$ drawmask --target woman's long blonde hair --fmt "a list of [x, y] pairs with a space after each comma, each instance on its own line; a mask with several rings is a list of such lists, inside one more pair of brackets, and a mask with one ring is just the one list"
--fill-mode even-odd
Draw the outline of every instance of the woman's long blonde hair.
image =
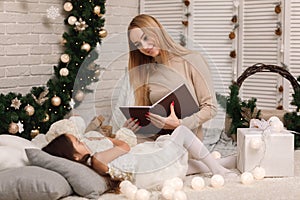
[[136, 105], [150, 105], [148, 83], [148, 69], [151, 65], [155, 63], [154, 58], [150, 56], [145, 55], [139, 51], [135, 45], [131, 42], [130, 37], [130, 30], [135, 28], [139, 28], [149, 37], [155, 40], [155, 44], [160, 48], [160, 55], [162, 63], [163, 64], [168, 66], [170, 64], [168, 63], [170, 56], [180, 56], [185, 55], [191, 52], [191, 51], [174, 42], [173, 40], [160, 23], [153, 17], [145, 14], [142, 14], [135, 17], [131, 22], [128, 27], [128, 34], [127, 32], [129, 47], [129, 60], [128, 67], [130, 79], [130, 82], [134, 90], [135, 102]]

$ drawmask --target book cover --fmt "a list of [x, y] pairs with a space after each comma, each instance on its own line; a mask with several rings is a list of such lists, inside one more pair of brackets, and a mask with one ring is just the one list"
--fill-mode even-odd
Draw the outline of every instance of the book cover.
[[174, 130], [161, 129], [156, 127], [148, 120], [147, 120], [145, 115], [149, 112], [160, 115], [161, 116], [166, 117], [170, 115], [170, 105], [174, 100], [174, 108], [177, 118], [181, 119], [194, 113], [199, 111], [199, 107], [190, 93], [188, 89], [185, 84], [181, 84], [176, 88], [152, 105], [150, 106], [124, 106], [118, 107], [127, 119], [131, 118], [138, 119], [139, 123], [141, 127], [137, 133], [146, 134], [169, 134]]

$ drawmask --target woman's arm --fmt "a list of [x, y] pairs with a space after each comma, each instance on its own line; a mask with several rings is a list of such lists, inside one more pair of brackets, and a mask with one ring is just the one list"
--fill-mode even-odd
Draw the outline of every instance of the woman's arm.
[[130, 146], [126, 143], [120, 140], [115, 139], [111, 138], [108, 138], [113, 144], [115, 146], [105, 151], [96, 153], [92, 156], [92, 161], [91, 159], [92, 167], [93, 169], [100, 174], [105, 174], [108, 172], [108, 168], [107, 164], [109, 163], [118, 157], [127, 153], [130, 151]]

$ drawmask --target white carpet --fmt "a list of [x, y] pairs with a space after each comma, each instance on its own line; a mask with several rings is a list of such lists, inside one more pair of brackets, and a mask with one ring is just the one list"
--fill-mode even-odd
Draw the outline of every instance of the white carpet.
[[[184, 191], [187, 194], [188, 200], [244, 200], [280, 200], [300, 200], [300, 149], [295, 152], [295, 177], [275, 178], [266, 178], [262, 180], [257, 180], [249, 185], [243, 185], [240, 181], [240, 176], [234, 179], [226, 180], [225, 185], [221, 188], [214, 188], [210, 186], [210, 177], [206, 174], [200, 174], [186, 177], [184, 181]], [[235, 144], [224, 136], [221, 136], [215, 133], [211, 133], [205, 136], [207, 137], [206, 144], [210, 150], [218, 150], [224, 155], [228, 155], [235, 151]], [[190, 185], [191, 181], [194, 176], [201, 176], [205, 179], [206, 187], [199, 191], [194, 191]], [[124, 195], [107, 193], [101, 196], [98, 200], [116, 200], [114, 199], [124, 200], [128, 199]], [[151, 200], [165, 200], [161, 195], [160, 191], [152, 191]], [[64, 200], [82, 200], [86, 198], [72, 196], [62, 199]]]

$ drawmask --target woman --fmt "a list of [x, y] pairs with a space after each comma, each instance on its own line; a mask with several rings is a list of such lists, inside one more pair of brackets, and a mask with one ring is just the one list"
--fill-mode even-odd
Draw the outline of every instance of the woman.
[[174, 129], [180, 125], [184, 125], [193, 131], [201, 141], [203, 139], [202, 124], [212, 118], [216, 115], [216, 100], [210, 76], [209, 68], [207, 63], [201, 54], [189, 50], [174, 42], [158, 21], [154, 18], [148, 15], [143, 14], [135, 17], [131, 22], [128, 28], [128, 39], [130, 52], [128, 70], [129, 68], [130, 83], [134, 90], [135, 102], [136, 105], [151, 105], [181, 84], [185, 83], [195, 100], [199, 106], [199, 111], [189, 116], [179, 120], [176, 115], [163, 117], [150, 113], [148, 117], [151, 122], [159, 128], [168, 129]]
[[[169, 135], [165, 135], [158, 137], [156, 141], [141, 143], [131, 148], [128, 144], [120, 140], [109, 138], [93, 138], [87, 139], [83, 142], [78, 139], [73, 135], [69, 134], [63, 134], [57, 137], [48, 144], [43, 150], [51, 155], [62, 157], [89, 165], [97, 172], [102, 175], [110, 175], [112, 179], [122, 180], [126, 179], [132, 181], [137, 187], [142, 188], [149, 189], [161, 187], [164, 181], [176, 177], [184, 178], [188, 171], [188, 160], [187, 153], [191, 154], [197, 163], [198, 168], [194, 173], [207, 172], [204, 170], [209, 170], [214, 174], [226, 175], [233, 173], [219, 164], [211, 155], [207, 149], [203, 144], [189, 129], [184, 126], [179, 126]], [[171, 113], [174, 113], [174, 107], [171, 105]]]

